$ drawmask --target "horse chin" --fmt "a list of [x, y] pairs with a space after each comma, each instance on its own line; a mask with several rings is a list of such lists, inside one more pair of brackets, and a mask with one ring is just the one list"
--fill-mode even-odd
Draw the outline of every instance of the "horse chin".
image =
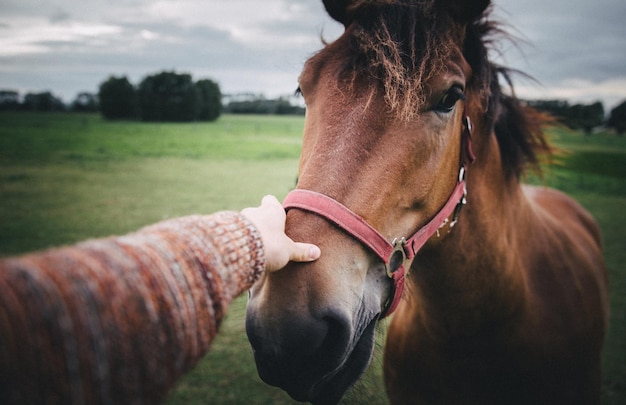
[[329, 373], [313, 386], [307, 398], [299, 398], [289, 393], [294, 399], [302, 401], [309, 401], [315, 405], [330, 405], [337, 404], [341, 399], [349, 388], [360, 378], [369, 365], [372, 357], [374, 347], [375, 339], [374, 335], [377, 318], [376, 316], [366, 327], [353, 349], [342, 363], [336, 369]]

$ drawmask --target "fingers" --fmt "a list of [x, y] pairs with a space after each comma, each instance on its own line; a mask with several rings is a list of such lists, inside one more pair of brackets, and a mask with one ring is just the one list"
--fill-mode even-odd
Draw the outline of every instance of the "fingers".
[[316, 260], [320, 257], [321, 253], [320, 248], [315, 245], [307, 243], [295, 242], [293, 251], [291, 253], [290, 257], [290, 261], [299, 262], [308, 262]]
[[262, 199], [262, 205], [267, 204], [281, 205], [277, 198], [273, 195], [265, 195]]
[[321, 253], [319, 247], [309, 243], [295, 242], [288, 237], [285, 233], [285, 227], [286, 213], [282, 205], [274, 195], [267, 195], [262, 199], [261, 206], [254, 208], [245, 208], [241, 213], [249, 219], [256, 227], [261, 235], [263, 241], [266, 259], [266, 271], [274, 271], [285, 267], [289, 261], [300, 262], [308, 262], [316, 260], [320, 257]]
[[283, 210], [282, 205], [274, 195], [267, 195], [263, 197], [261, 204], [261, 206], [270, 206], [277, 207]]

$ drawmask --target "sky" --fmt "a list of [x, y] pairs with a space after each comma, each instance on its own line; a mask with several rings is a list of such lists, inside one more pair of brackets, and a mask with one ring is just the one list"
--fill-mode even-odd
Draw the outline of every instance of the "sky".
[[[230, 94], [246, 92], [261, 93], [268, 97], [290, 94], [297, 88], [297, 79], [304, 61], [322, 46], [321, 38], [330, 41], [339, 36], [344, 28], [326, 15], [321, 1], [310, 0], [0, 0], [0, 89], [18, 90], [22, 95], [28, 92], [50, 91], [70, 103], [80, 91], [97, 92], [98, 86], [111, 75], [127, 77], [136, 85], [147, 75], [167, 70], [191, 74], [195, 80], [209, 78], [218, 82], [223, 93]], [[523, 98], [566, 99], [571, 102], [589, 103], [602, 100], [607, 111], [626, 98], [626, 0], [495, 0], [495, 15], [517, 39], [516, 43], [505, 41], [499, 47], [500, 55], [494, 54], [500, 63], [519, 69], [533, 77], [537, 82], [519, 77], [516, 81], [516, 93]]]

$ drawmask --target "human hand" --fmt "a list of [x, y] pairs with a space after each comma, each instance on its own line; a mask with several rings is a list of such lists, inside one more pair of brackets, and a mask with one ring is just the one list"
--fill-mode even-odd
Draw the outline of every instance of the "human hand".
[[302, 262], [306, 262], [313, 261], [319, 258], [321, 254], [319, 247], [315, 245], [307, 243], [295, 242], [285, 234], [285, 228], [286, 214], [284, 209], [278, 200], [273, 196], [269, 195], [264, 197], [260, 206], [252, 208], [246, 208], [240, 212], [245, 216], [256, 226], [260, 233], [263, 241], [266, 259], [266, 271], [276, 271], [286, 266], [289, 261]]

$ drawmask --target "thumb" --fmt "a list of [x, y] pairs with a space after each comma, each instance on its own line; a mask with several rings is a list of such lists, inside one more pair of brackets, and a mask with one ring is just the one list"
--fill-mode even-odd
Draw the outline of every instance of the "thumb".
[[318, 246], [308, 243], [294, 242], [293, 248], [290, 254], [290, 261], [299, 262], [308, 262], [316, 260], [320, 257], [321, 253], [320, 249]]

